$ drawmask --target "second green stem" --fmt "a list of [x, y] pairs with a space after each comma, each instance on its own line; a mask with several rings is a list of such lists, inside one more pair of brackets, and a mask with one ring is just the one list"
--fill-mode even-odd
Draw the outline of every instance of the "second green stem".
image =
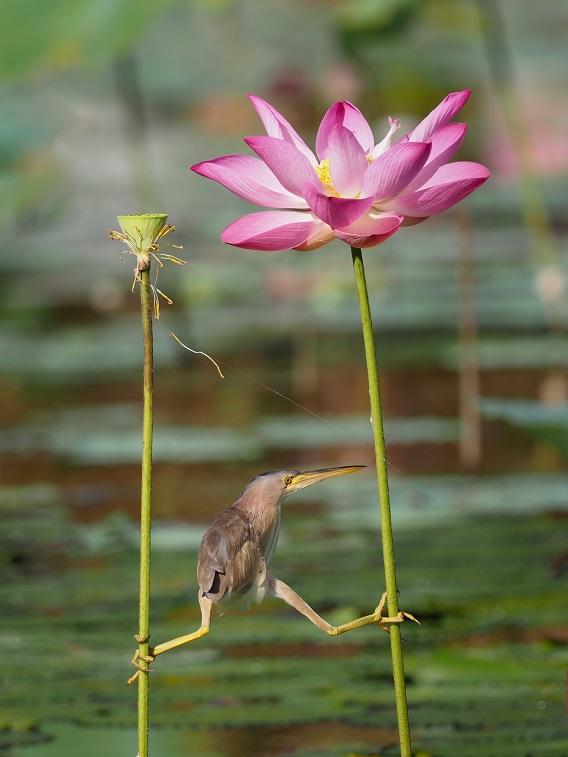
[[[143, 431], [142, 458], [141, 507], [140, 578], [139, 619], [139, 636], [142, 640], [139, 645], [140, 656], [149, 655], [150, 615], [150, 568], [151, 520], [152, 464], [153, 422], [153, 337], [151, 289], [148, 269], [140, 272], [140, 285], [143, 340]], [[149, 673], [143, 673], [138, 676], [138, 757], [148, 757], [149, 705]], [[139, 659], [142, 668], [147, 668], [148, 664]]]
[[[386, 589], [388, 600], [388, 613], [392, 618], [399, 613], [389, 490], [385, 443], [374, 336], [362, 253], [360, 249], [351, 247], [361, 317], [367, 368], [374, 440], [380, 508], [382, 542]], [[401, 751], [401, 757], [412, 757], [402, 649], [401, 626], [393, 623], [390, 627], [390, 637], [397, 716]]]

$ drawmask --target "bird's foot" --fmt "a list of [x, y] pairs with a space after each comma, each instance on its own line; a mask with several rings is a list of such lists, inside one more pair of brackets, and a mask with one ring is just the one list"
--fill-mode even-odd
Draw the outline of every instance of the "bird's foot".
[[409, 613], [400, 610], [397, 615], [390, 617], [384, 614], [387, 601], [386, 591], [382, 596], [379, 604], [373, 613], [336, 627], [331, 627], [323, 629], [331, 636], [336, 636], [361, 627], [374, 624], [379, 626], [388, 633], [392, 624], [398, 624], [403, 623], [407, 618], [417, 623], [420, 623], [414, 616]]
[[373, 614], [374, 620], [372, 621], [388, 633], [390, 630], [390, 625], [403, 623], [407, 619], [414, 621], [420, 625], [420, 622], [411, 614], [400, 610], [397, 615], [393, 617], [388, 617], [383, 614], [387, 603], [387, 593], [385, 592], [382, 596], [379, 604]]
[[[137, 679], [141, 672], [145, 673], [154, 672], [147, 665], [154, 661], [155, 657], [151, 647], [148, 655], [141, 655], [139, 649], [136, 650], [132, 659], [131, 664], [138, 669], [135, 674], [127, 680], [127, 685], [130, 685]], [[139, 644], [147, 642], [150, 637], [141, 638], [138, 634], [133, 637]], [[146, 663], [146, 666], [142, 666], [138, 662], [139, 659]]]

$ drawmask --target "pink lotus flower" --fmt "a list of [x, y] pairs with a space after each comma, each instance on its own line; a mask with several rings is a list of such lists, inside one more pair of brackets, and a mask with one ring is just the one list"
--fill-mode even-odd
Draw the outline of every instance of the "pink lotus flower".
[[221, 234], [223, 242], [243, 248], [272, 251], [291, 249], [306, 250], [318, 248], [337, 238], [354, 247], [365, 248], [380, 244], [396, 232], [402, 224], [409, 225], [446, 210], [460, 201], [486, 181], [490, 172], [482, 165], [471, 162], [448, 163], [465, 137], [466, 124], [449, 123], [467, 101], [470, 91], [451, 93], [411, 132], [391, 146], [392, 137], [399, 126], [398, 120], [389, 119], [389, 131], [380, 143], [376, 144], [370, 127], [361, 112], [348, 101], [336, 102], [325, 114], [316, 137], [316, 156], [287, 121], [268, 103], [256, 96], [249, 95], [269, 135], [249, 137], [244, 140], [257, 155], [230, 155], [196, 164], [192, 170], [219, 183], [247, 201], [273, 209], [243, 216], [229, 225]]

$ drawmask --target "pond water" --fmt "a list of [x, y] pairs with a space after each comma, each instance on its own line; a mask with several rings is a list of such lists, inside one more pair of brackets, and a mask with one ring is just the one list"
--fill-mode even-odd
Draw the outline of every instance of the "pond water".
[[[432, 363], [407, 366], [403, 362], [384, 368], [383, 382], [401, 606], [421, 619], [422, 626], [403, 627], [414, 746], [425, 755], [562, 756], [568, 754], [564, 683], [568, 619], [566, 531], [568, 474], [558, 448], [495, 416], [482, 421], [483, 455], [477, 471], [464, 472], [460, 463], [457, 374]], [[128, 369], [111, 381], [60, 380], [38, 388], [22, 380], [19, 405], [9, 407], [0, 437], [5, 463], [2, 551], [4, 576], [0, 590], [3, 648], [0, 746], [15, 757], [135, 754], [136, 694], [125, 686], [137, 620], [137, 527], [140, 430], [137, 373]], [[198, 627], [195, 572], [196, 550], [206, 526], [258, 471], [365, 463], [370, 470], [308, 489], [287, 502], [273, 570], [334, 624], [373, 610], [383, 590], [378, 511], [364, 373], [358, 362], [359, 344], [351, 337], [310, 334], [314, 355], [303, 354], [295, 340], [221, 356], [227, 378], [221, 383], [205, 360], [162, 366], [156, 372], [156, 423], [152, 635], [158, 642]], [[397, 754], [388, 636], [376, 628], [329, 640], [284, 604], [270, 598], [257, 608], [215, 618], [209, 637], [158, 659], [151, 681], [153, 754], [335, 757]], [[483, 393], [504, 398], [537, 397], [548, 372], [502, 367], [482, 371]], [[405, 340], [385, 333], [380, 342], [386, 353], [401, 349]], [[310, 414], [266, 387], [290, 396]]]

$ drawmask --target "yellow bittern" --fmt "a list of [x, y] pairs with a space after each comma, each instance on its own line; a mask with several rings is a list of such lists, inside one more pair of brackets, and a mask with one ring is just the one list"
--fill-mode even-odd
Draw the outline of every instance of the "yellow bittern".
[[[301, 489], [331, 477], [352, 473], [366, 467], [360, 465], [329, 468], [309, 471], [287, 470], [265, 472], [251, 480], [233, 505], [219, 514], [202, 539], [198, 556], [197, 575], [199, 587], [198, 599], [202, 613], [201, 626], [197, 631], [151, 647], [149, 656], [142, 657], [136, 652], [132, 662], [138, 670], [128, 683], [134, 682], [140, 671], [147, 672], [147, 668], [139, 666], [136, 660], [141, 659], [148, 663], [164, 652], [203, 637], [209, 632], [213, 604], [225, 604], [247, 597], [261, 603], [267, 591], [288, 603], [328, 635], [335, 636], [365, 625], [376, 624], [388, 631], [389, 624], [404, 622], [405, 618], [416, 619], [408, 613], [400, 612], [394, 617], [382, 616], [387, 597], [384, 593], [374, 613], [339, 626], [334, 627], [322, 618], [288, 585], [268, 573], [268, 567], [275, 550], [280, 532], [281, 504], [286, 497]], [[138, 642], [148, 641], [136, 636]]]

